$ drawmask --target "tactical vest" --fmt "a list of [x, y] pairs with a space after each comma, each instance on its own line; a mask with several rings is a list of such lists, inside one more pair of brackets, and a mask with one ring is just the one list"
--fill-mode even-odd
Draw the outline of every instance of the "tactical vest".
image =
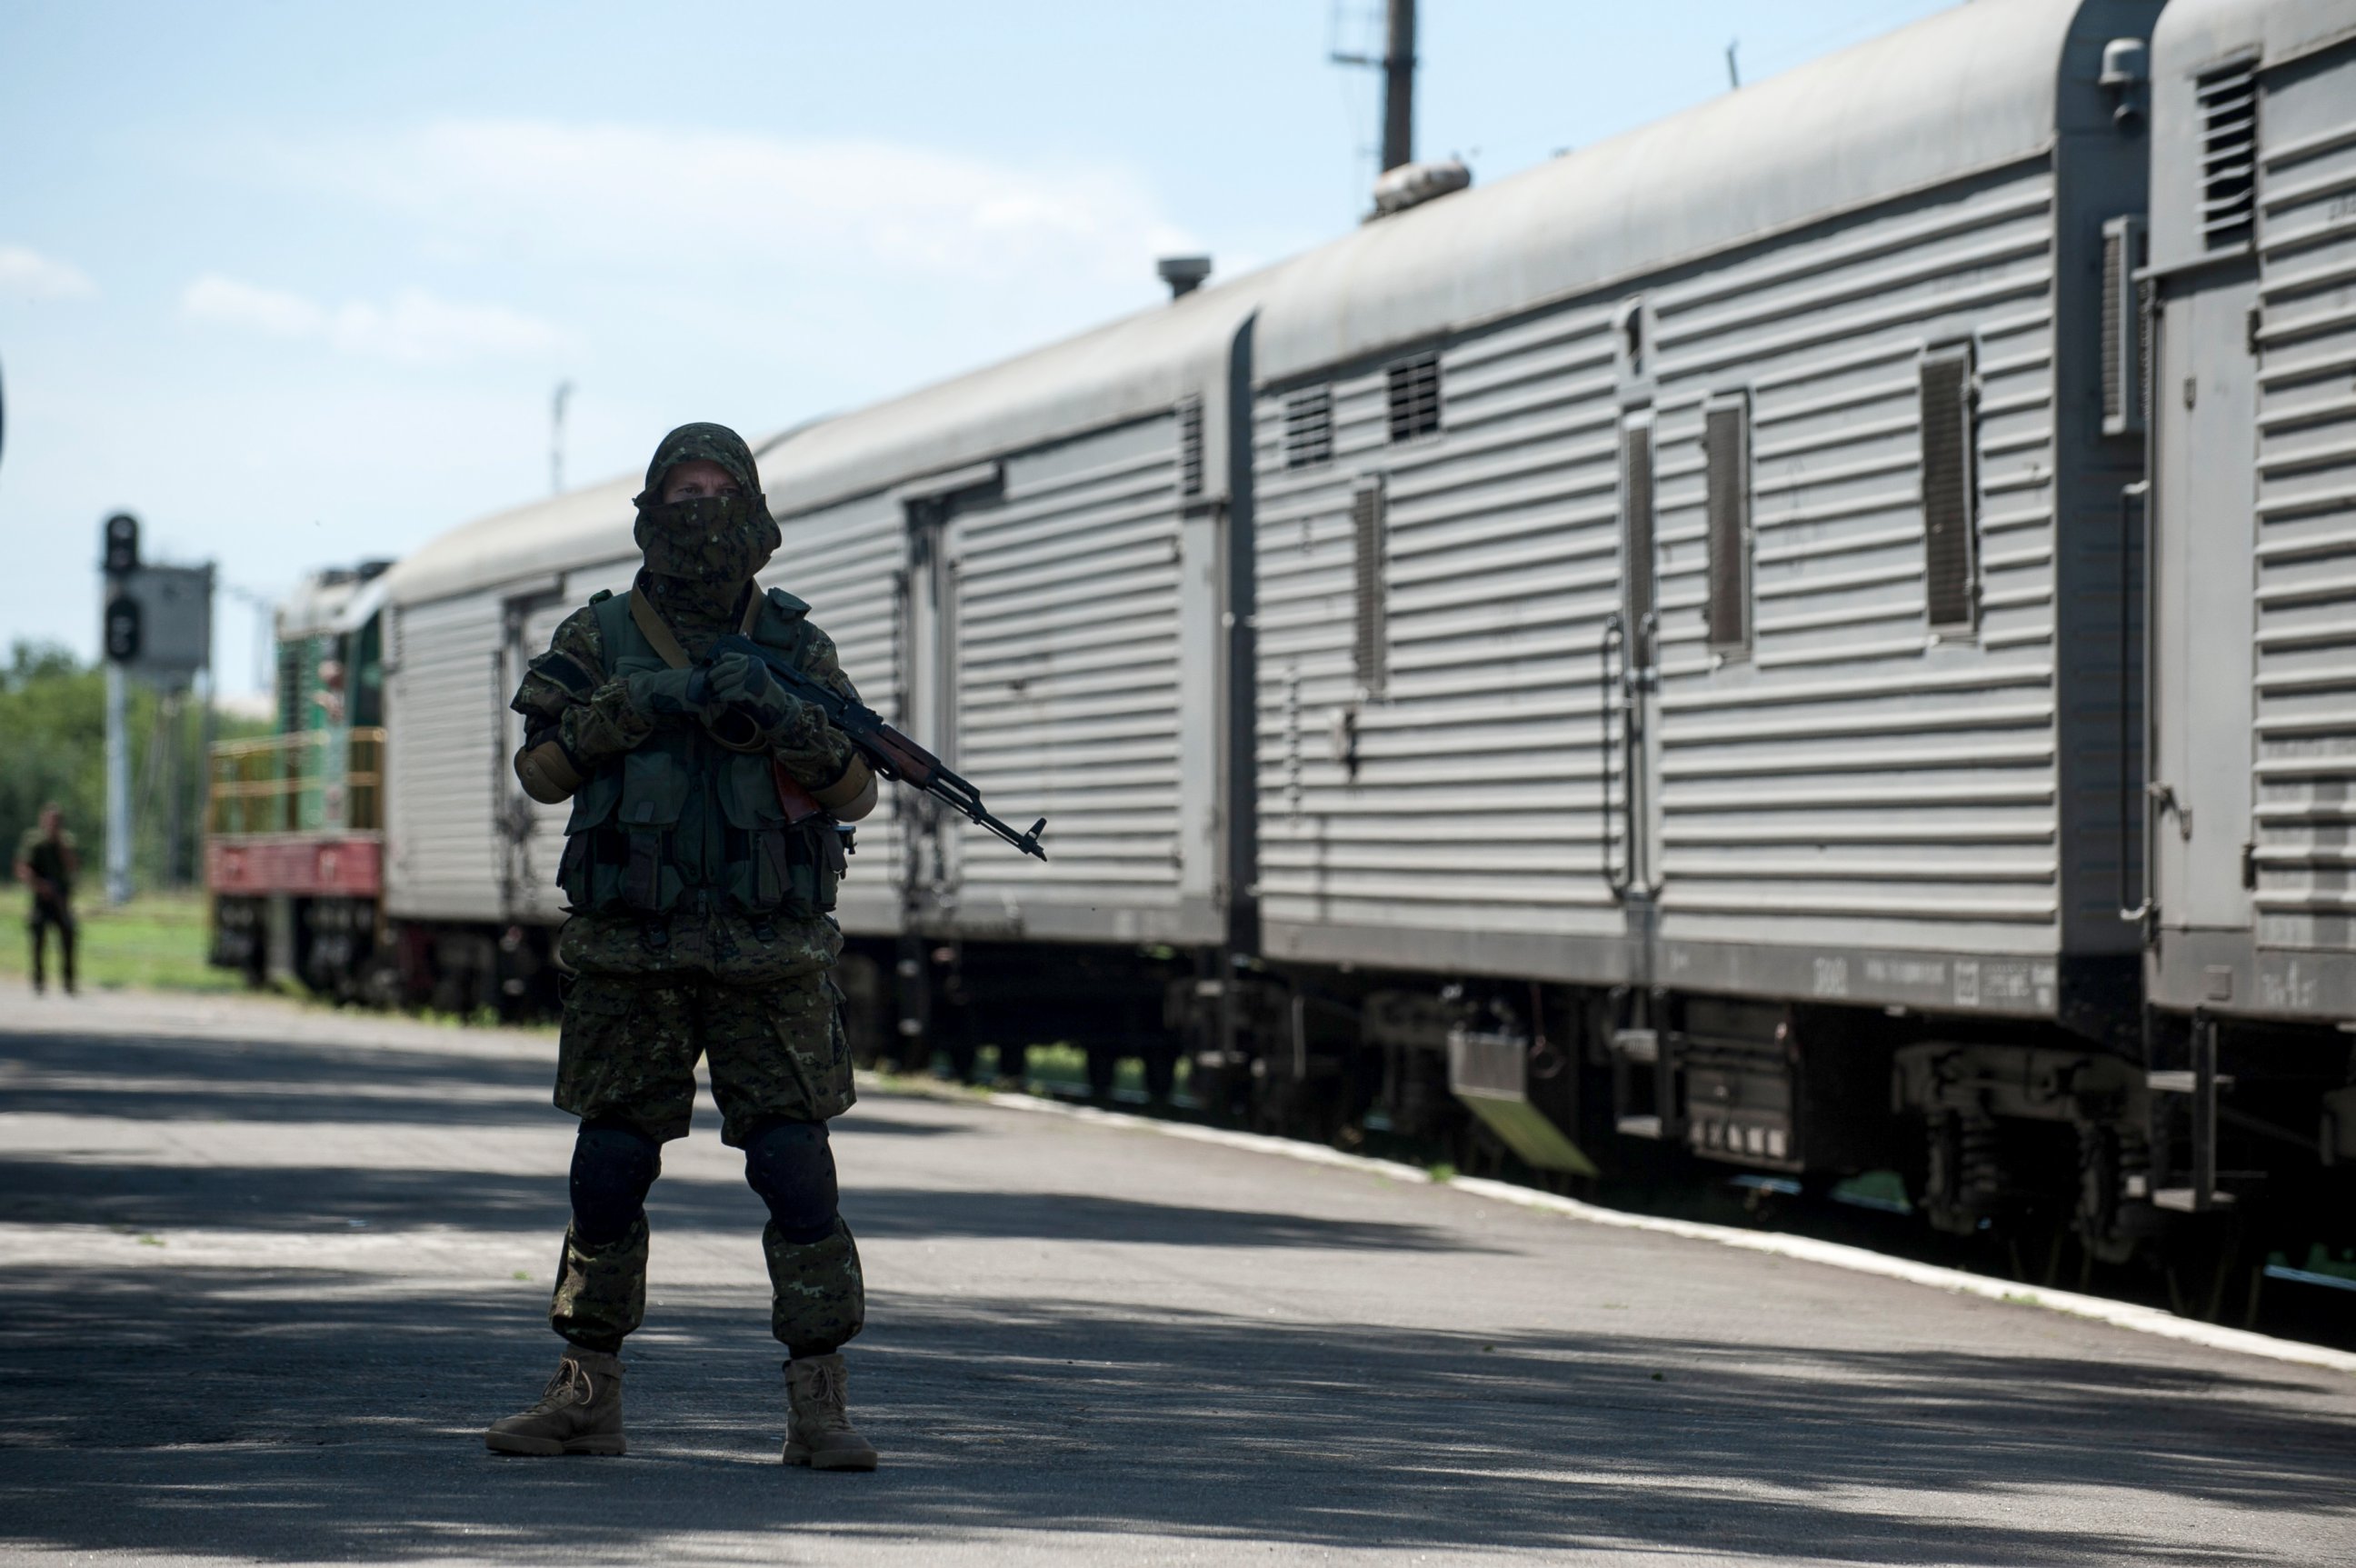
[[[739, 752], [723, 746], [700, 723], [666, 723], [637, 748], [599, 768], [575, 791], [558, 880], [573, 912], [652, 916], [695, 908], [811, 918], [833, 908], [845, 851], [830, 820], [814, 814], [794, 822], [768, 752]], [[668, 662], [632, 618], [629, 596], [605, 593], [593, 599], [608, 679], [665, 669]], [[745, 632], [755, 640], [798, 660], [807, 639], [806, 604], [774, 588], [749, 607]]]

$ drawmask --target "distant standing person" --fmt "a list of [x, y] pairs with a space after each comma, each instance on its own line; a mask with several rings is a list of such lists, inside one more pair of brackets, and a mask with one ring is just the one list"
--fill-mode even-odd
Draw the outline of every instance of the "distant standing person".
[[688, 1133], [699, 1056], [707, 1059], [724, 1143], [744, 1151], [747, 1180], [771, 1212], [762, 1240], [773, 1287], [772, 1331], [788, 1352], [787, 1463], [823, 1469], [873, 1469], [878, 1455], [848, 1420], [841, 1347], [862, 1328], [865, 1298], [857, 1249], [841, 1217], [826, 1122], [853, 1102], [851, 1069], [831, 974], [842, 940], [830, 912], [844, 854], [835, 823], [864, 816], [876, 801], [874, 777], [822, 709], [787, 692], [752, 655], [712, 652], [722, 636], [742, 633], [848, 697], [856, 695], [803, 601], [753, 581], [780, 542], [748, 447], [732, 430], [702, 423], [676, 429], [660, 444], [636, 503], [643, 567], [627, 595], [599, 594], [556, 628], [550, 650], [532, 660], [513, 704], [527, 726], [515, 769], [534, 800], [573, 802], [558, 876], [571, 915], [557, 943], [566, 981], [555, 1101], [582, 1119], [569, 1174], [572, 1212], [549, 1316], [566, 1348], [540, 1402], [487, 1429], [488, 1447], [509, 1455], [622, 1454], [621, 1344], [643, 1321], [649, 1240], [644, 1200], [660, 1168], [660, 1145]]
[[63, 987], [68, 995], [76, 993], [76, 926], [71, 908], [73, 879], [80, 867], [74, 836], [64, 828], [61, 808], [52, 802], [40, 809], [37, 826], [27, 830], [19, 840], [13, 873], [33, 894], [29, 923], [33, 989], [37, 995], [45, 987], [45, 952], [48, 929], [54, 925], [58, 931]]

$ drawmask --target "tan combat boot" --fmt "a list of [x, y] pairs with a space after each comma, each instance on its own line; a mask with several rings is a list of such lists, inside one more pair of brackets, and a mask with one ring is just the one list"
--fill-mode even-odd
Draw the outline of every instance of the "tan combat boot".
[[849, 1423], [846, 1402], [846, 1373], [842, 1358], [838, 1353], [822, 1357], [793, 1359], [787, 1367], [789, 1403], [789, 1425], [781, 1457], [787, 1465], [805, 1465], [819, 1470], [873, 1470], [878, 1464], [878, 1453]]
[[568, 1345], [559, 1367], [538, 1402], [528, 1409], [492, 1423], [486, 1433], [487, 1446], [497, 1454], [544, 1456], [577, 1454], [620, 1455], [626, 1452], [621, 1409], [622, 1366], [617, 1356]]

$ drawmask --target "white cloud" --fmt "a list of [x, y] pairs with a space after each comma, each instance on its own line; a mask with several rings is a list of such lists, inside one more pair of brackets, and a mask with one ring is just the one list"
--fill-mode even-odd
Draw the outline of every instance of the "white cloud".
[[411, 362], [444, 362], [486, 355], [526, 354], [555, 349], [563, 341], [561, 334], [546, 322], [500, 306], [448, 303], [419, 289], [403, 289], [386, 306], [348, 303], [336, 311], [328, 328], [329, 341], [345, 351]]
[[209, 274], [192, 282], [182, 293], [182, 312], [189, 318], [288, 338], [318, 338], [343, 352], [412, 364], [448, 363], [479, 357], [530, 353], [557, 348], [564, 339], [554, 328], [535, 317], [499, 306], [452, 303], [416, 288], [402, 289], [385, 304], [349, 302], [332, 309], [300, 295], [254, 285]]
[[247, 328], [274, 337], [296, 338], [318, 334], [326, 325], [327, 314], [318, 305], [297, 295], [257, 286], [215, 274], [207, 274], [191, 283], [182, 293], [181, 310], [190, 319]]
[[20, 245], [0, 244], [0, 295], [33, 299], [59, 299], [91, 297], [97, 293], [96, 285], [88, 276], [71, 265]]
[[780, 267], [991, 280], [1033, 279], [1051, 289], [1076, 283], [1132, 288], [1150, 277], [1153, 256], [1190, 247], [1194, 238], [1166, 218], [1140, 176], [1123, 169], [1093, 166], [1023, 167], [934, 149], [869, 141], [796, 140], [659, 126], [456, 119], [359, 145], [309, 150], [301, 157], [311, 178], [409, 212], [428, 229], [432, 246], [484, 244], [501, 252], [658, 265], [671, 271], [763, 262]]

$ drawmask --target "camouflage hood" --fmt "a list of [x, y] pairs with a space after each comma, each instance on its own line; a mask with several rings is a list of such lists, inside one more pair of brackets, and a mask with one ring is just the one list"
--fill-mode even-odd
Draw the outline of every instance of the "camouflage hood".
[[[648, 470], [644, 490], [634, 500], [638, 514], [633, 534], [646, 559], [638, 583], [692, 654], [700, 657], [714, 637], [733, 628], [745, 585], [773, 554], [780, 542], [779, 530], [767, 511], [753, 452], [735, 432], [717, 424], [698, 423], [680, 426], [663, 438]], [[741, 496], [668, 502], [660, 499], [665, 477], [679, 464], [699, 459], [712, 461], [731, 476], [743, 492]]]

